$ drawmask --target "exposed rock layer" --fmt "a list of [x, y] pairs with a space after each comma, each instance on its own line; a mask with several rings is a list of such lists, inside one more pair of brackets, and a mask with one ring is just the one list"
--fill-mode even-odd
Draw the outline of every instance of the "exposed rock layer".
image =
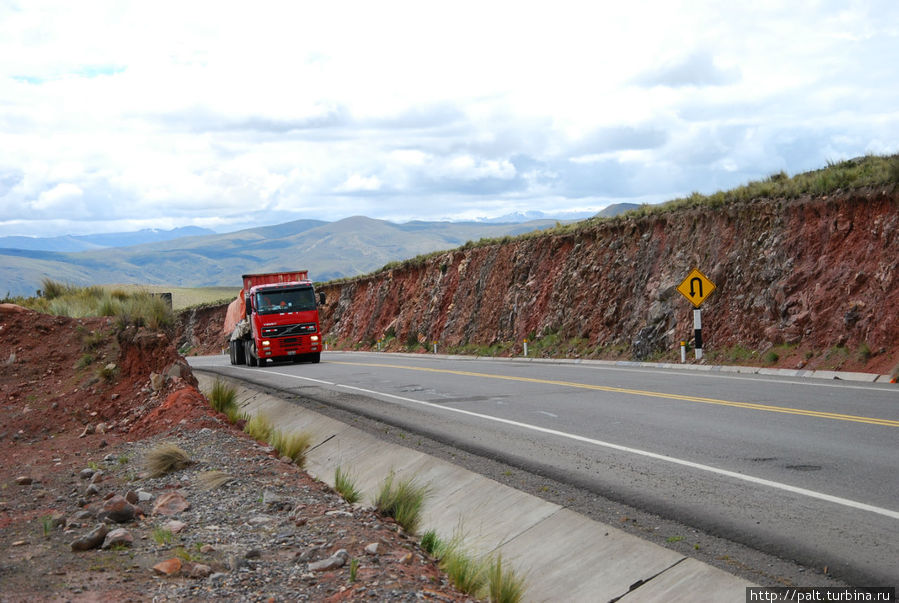
[[453, 250], [371, 276], [324, 286], [329, 302], [323, 311], [323, 328], [336, 345], [370, 344], [388, 334], [399, 346], [414, 338], [437, 342], [443, 348], [469, 344], [488, 345], [550, 335], [563, 339], [580, 339], [608, 350], [626, 348], [635, 360], [675, 352], [679, 341], [692, 337], [692, 306], [675, 288], [695, 266], [705, 273], [718, 288], [703, 305], [703, 333], [707, 348], [743, 348], [759, 351], [787, 343], [811, 363], [825, 351], [839, 346], [851, 367], [886, 373], [899, 361], [899, 285], [896, 275], [899, 258], [899, 194], [893, 189], [861, 190], [831, 197], [756, 201], [713, 208], [705, 207], [599, 222], [575, 232], [530, 237], [489, 245]]

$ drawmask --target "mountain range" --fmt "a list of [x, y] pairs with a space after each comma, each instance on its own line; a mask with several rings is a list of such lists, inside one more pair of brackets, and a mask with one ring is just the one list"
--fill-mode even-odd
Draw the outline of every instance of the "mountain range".
[[[552, 227], [558, 222], [550, 219], [500, 223], [468, 222], [430, 222], [416, 221], [400, 224], [358, 216], [333, 222], [302, 220], [222, 234], [191, 227], [166, 231], [152, 231], [38, 239], [0, 237], [0, 269], [0, 296], [30, 296], [40, 289], [44, 278], [75, 285], [119, 283], [188, 287], [239, 286], [244, 273], [307, 269], [313, 280], [322, 281], [368, 273], [388, 263], [443, 249], [449, 249], [484, 238], [511, 236]], [[622, 204], [605, 209], [602, 215], [614, 215], [637, 206]]]

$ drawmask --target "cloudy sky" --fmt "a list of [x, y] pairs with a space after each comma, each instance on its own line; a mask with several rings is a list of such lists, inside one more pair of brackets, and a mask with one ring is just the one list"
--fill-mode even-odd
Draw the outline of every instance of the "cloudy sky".
[[782, 170], [793, 174], [857, 155], [899, 153], [899, 1], [791, 1], [631, 0], [627, 2], [429, 1], [302, 2], [92, 1], [0, 0], [0, 235], [60, 235], [197, 225], [223, 231], [302, 218], [333, 220], [358, 214], [395, 221], [493, 217], [516, 211], [594, 211], [614, 202], [659, 202], [687, 194], [729, 188]]

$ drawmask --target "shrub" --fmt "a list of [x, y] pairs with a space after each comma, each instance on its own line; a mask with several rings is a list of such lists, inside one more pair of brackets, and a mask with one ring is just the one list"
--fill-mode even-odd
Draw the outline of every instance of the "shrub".
[[403, 529], [410, 533], [416, 532], [420, 524], [424, 501], [428, 494], [428, 487], [416, 484], [414, 477], [394, 484], [394, 476], [392, 472], [384, 481], [373, 504], [381, 514], [395, 519]]
[[150, 477], [159, 477], [176, 470], [180, 470], [189, 466], [194, 462], [185, 451], [173, 443], [162, 443], [151, 450], [148, 454], [146, 462], [146, 467], [149, 473]]

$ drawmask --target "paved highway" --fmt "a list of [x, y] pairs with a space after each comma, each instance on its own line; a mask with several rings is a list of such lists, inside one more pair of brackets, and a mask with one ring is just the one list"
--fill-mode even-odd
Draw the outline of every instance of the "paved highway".
[[820, 569], [849, 584], [895, 586], [899, 581], [899, 389], [892, 385], [614, 366], [605, 364], [537, 362], [402, 355], [329, 352], [319, 364], [270, 364], [263, 368], [231, 367], [223, 356], [190, 358], [192, 366], [252, 381], [357, 412], [527, 470], [762, 551]]

